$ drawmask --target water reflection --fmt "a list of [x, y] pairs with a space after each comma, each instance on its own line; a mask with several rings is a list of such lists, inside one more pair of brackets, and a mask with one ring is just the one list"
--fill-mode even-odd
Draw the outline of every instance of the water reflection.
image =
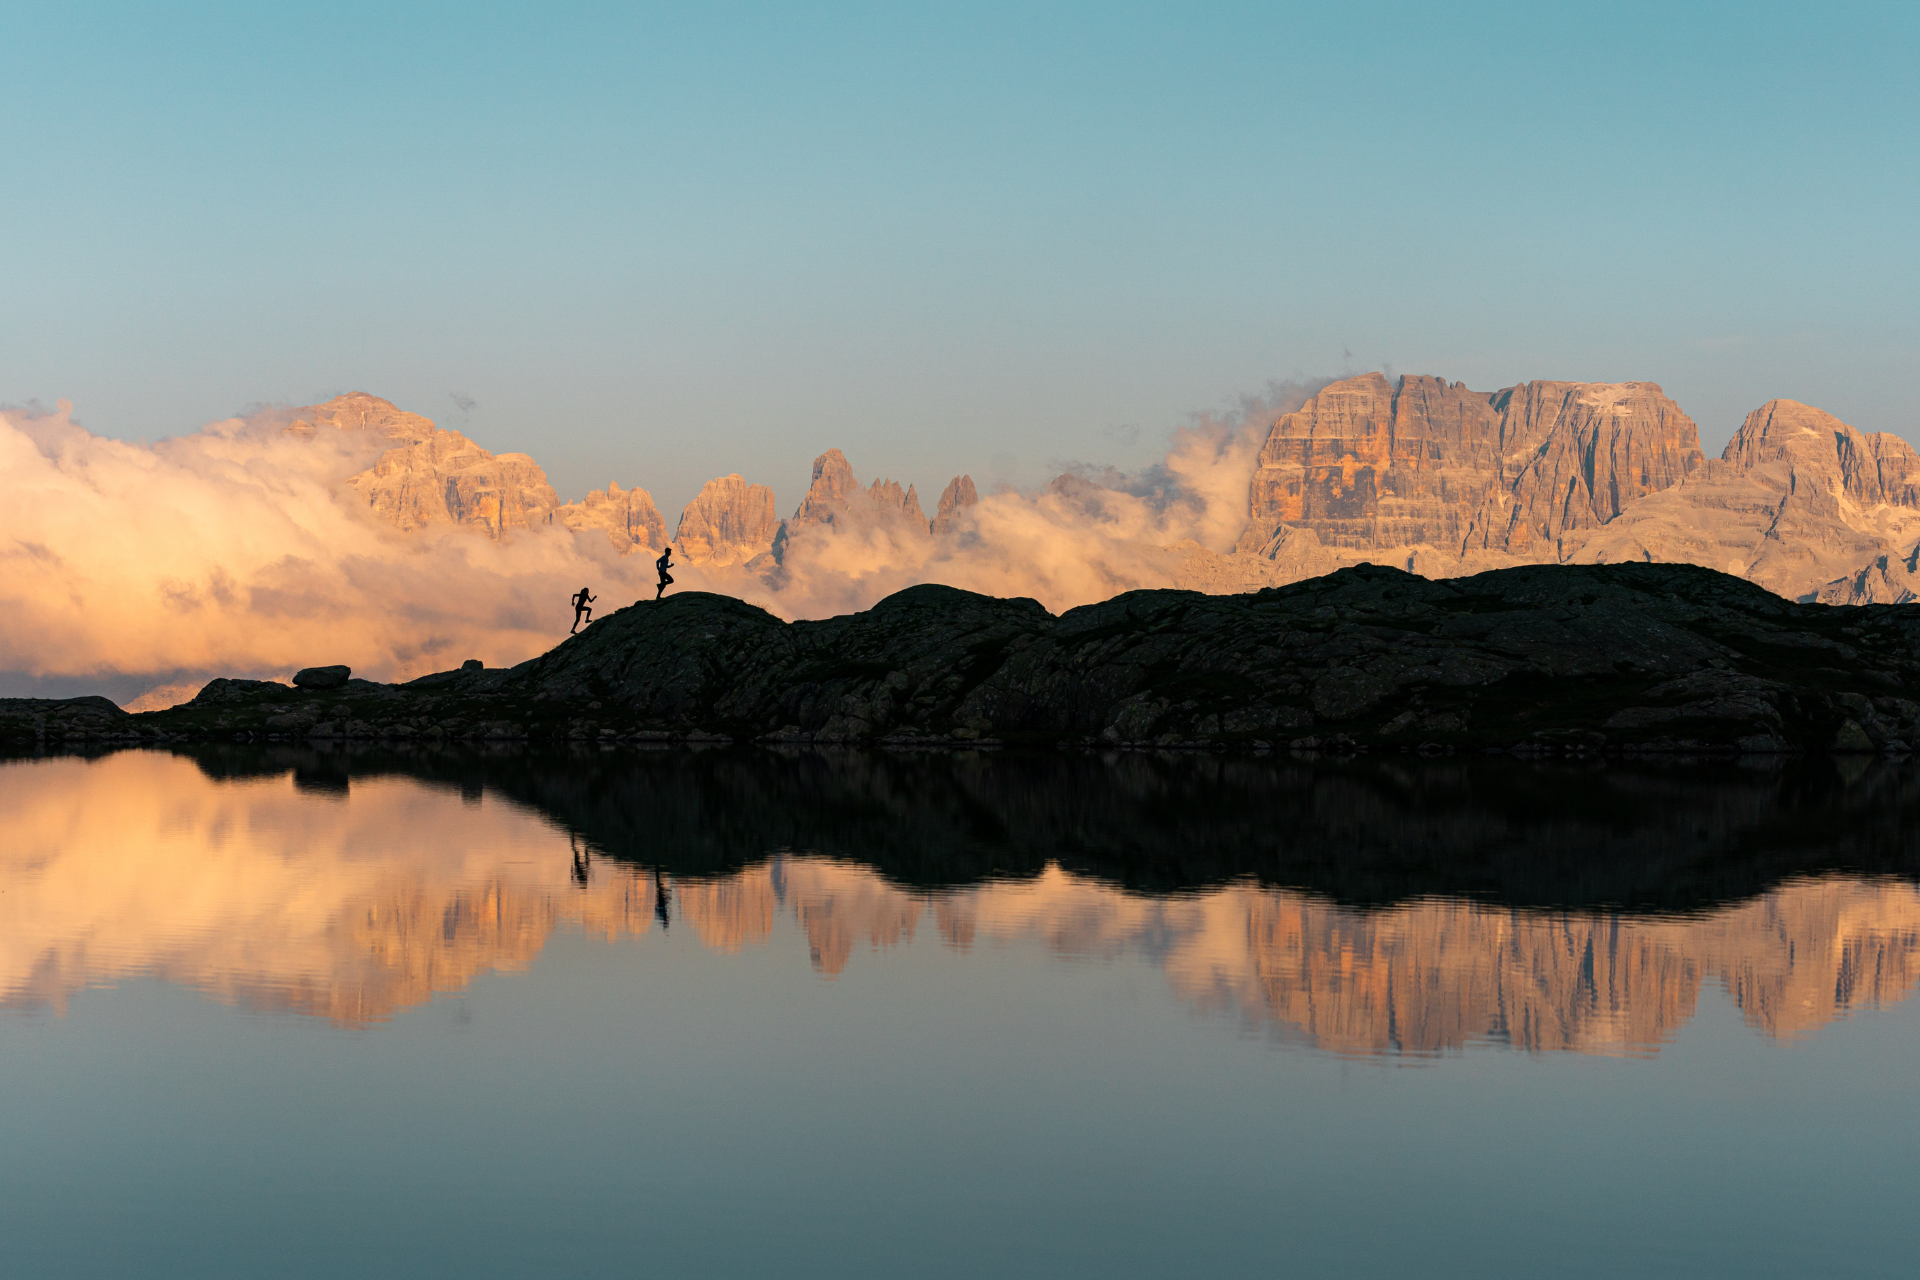
[[1063, 959], [1146, 961], [1181, 1001], [1276, 1037], [1342, 1053], [1424, 1055], [1490, 1042], [1539, 1051], [1647, 1053], [1671, 1038], [1715, 987], [1765, 1036], [1804, 1035], [1855, 1009], [1903, 999], [1920, 977], [1920, 899], [1908, 819], [1920, 797], [1908, 772], [1876, 766], [1845, 776], [1818, 762], [1788, 770], [1566, 770], [1499, 762], [1327, 766], [1123, 757], [1110, 761], [751, 755], [486, 759], [133, 752], [0, 766], [0, 1006], [61, 1009], [82, 988], [149, 973], [235, 1003], [367, 1026], [494, 971], [524, 968], [562, 925], [613, 940], [682, 927], [715, 952], [774, 945], [791, 929], [824, 979], [928, 936], [954, 951], [1013, 946]]
[[1246, 884], [1159, 899], [1130, 894], [1052, 866], [1035, 878], [925, 894], [888, 885], [866, 867], [782, 855], [728, 877], [683, 887], [681, 908], [707, 945], [730, 951], [771, 938], [775, 915], [786, 914], [804, 931], [816, 970], [834, 976], [861, 950], [882, 950], [910, 942], [928, 919], [951, 948], [1032, 941], [1062, 959], [1144, 957], [1161, 969], [1176, 996], [1206, 1011], [1228, 1011], [1284, 1037], [1345, 1053], [1433, 1053], [1489, 1040], [1537, 1051], [1645, 1052], [1665, 1042], [1693, 1014], [1704, 985], [1720, 984], [1752, 1027], [1773, 1037], [1791, 1037], [1823, 1026], [1853, 1008], [1902, 999], [1920, 978], [1920, 889], [1902, 880], [1835, 877], [1794, 881], [1743, 904], [1688, 917], [1633, 918], [1609, 913], [1502, 908], [1464, 900], [1427, 900], [1376, 912], [1344, 907], [1313, 895]]
[[142, 974], [156, 975], [250, 1007], [319, 1015], [357, 1026], [465, 985], [480, 972], [523, 967], [536, 956], [556, 926], [570, 921], [611, 939], [644, 931], [653, 917], [649, 885], [612, 876], [573, 892], [564, 832], [516, 807], [464, 805], [458, 792], [388, 777], [321, 794], [296, 789], [287, 777], [217, 783], [184, 758], [130, 751], [89, 762], [65, 759], [0, 768], [0, 807], [5, 837], [0, 856], [0, 1004], [61, 1010], [77, 990]]

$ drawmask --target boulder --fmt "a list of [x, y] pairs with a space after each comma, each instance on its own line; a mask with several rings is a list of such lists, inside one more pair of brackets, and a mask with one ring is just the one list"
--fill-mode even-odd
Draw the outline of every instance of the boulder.
[[317, 690], [337, 689], [347, 684], [352, 670], [344, 664], [303, 669], [294, 675], [293, 682], [296, 687]]
[[208, 682], [186, 706], [200, 706], [230, 702], [248, 702], [264, 696], [288, 692], [288, 687], [277, 682], [240, 679], [217, 678]]

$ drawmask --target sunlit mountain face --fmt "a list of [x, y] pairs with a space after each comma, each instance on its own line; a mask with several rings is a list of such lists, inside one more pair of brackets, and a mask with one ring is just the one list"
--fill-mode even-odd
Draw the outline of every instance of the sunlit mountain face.
[[1905, 835], [1920, 797], [1906, 773], [1877, 764], [1844, 776], [1827, 762], [1765, 772], [1702, 766], [1690, 775], [1487, 762], [1296, 764], [1123, 756], [1109, 761], [723, 752], [708, 756], [432, 757], [131, 752], [0, 765], [0, 1007], [61, 1012], [86, 989], [150, 975], [253, 1009], [324, 1018], [345, 1028], [379, 1024], [489, 973], [526, 969], [560, 928], [615, 942], [670, 929], [719, 954], [772, 946], [828, 981], [911, 948], [1024, 948], [1064, 963], [1145, 962], [1190, 1007], [1282, 1040], [1345, 1054], [1417, 1057], [1483, 1044], [1607, 1054], [1656, 1052], [1709, 999], [1725, 997], [1760, 1035], [1801, 1037], [1855, 1011], [1904, 999], [1920, 978], [1920, 901]]

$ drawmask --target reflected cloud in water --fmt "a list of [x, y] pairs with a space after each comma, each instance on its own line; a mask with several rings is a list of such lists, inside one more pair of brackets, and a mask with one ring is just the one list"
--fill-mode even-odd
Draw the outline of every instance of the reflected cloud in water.
[[[131, 752], [0, 766], [0, 1005], [61, 1010], [82, 989], [149, 974], [240, 1005], [367, 1027], [490, 973], [525, 968], [563, 926], [613, 941], [669, 927], [722, 954], [803, 937], [813, 970], [827, 980], [909, 945], [1017, 948], [1060, 961], [1145, 961], [1181, 1002], [1277, 1038], [1347, 1055], [1421, 1057], [1481, 1044], [1605, 1054], [1653, 1053], [1696, 1014], [1704, 990], [1721, 989], [1757, 1033], [1792, 1039], [1860, 1009], [1904, 999], [1920, 978], [1920, 894], [1905, 864], [1911, 781], [1906, 775], [1709, 771], [1684, 781], [1620, 769], [1579, 774], [1572, 803], [1544, 804], [1570, 777], [1497, 765], [1315, 768], [1268, 762], [899, 760], [855, 755], [451, 760]], [[1694, 897], [1647, 911], [1633, 899], [1678, 885]]]

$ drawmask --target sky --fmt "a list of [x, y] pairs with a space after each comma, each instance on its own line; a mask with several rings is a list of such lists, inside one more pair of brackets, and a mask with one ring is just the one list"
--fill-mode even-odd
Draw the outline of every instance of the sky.
[[1748, 410], [1782, 395], [1920, 442], [1909, 382], [1920, 361], [1920, 9], [1910, 5], [564, 5], [12, 5], [0, 7], [9, 70], [0, 151], [13, 183], [0, 208], [0, 405], [72, 400], [75, 420], [111, 438], [154, 441], [256, 408], [366, 389], [499, 449], [533, 453], [566, 500], [611, 481], [650, 488], [670, 521], [706, 478], [737, 471], [797, 505], [815, 454], [840, 446], [860, 476], [914, 482], [929, 501], [952, 474], [1031, 487], [1073, 460], [1138, 466], [1161, 456], [1171, 429], [1281, 381], [1378, 369], [1439, 374], [1487, 390], [1532, 378], [1657, 381], [1692, 415], [1715, 453]]

